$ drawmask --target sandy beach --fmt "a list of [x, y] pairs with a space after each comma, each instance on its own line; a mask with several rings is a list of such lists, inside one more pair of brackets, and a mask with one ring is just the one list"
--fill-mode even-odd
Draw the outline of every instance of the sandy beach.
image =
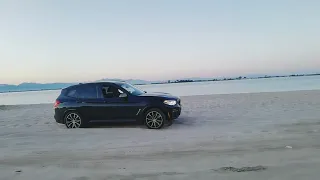
[[160, 130], [151, 130], [135, 125], [109, 125], [80, 129], [66, 129], [64, 125], [57, 124], [53, 117], [53, 104], [0, 106], [0, 180], [32, 180], [36, 179], [47, 180], [128, 180], [141, 179], [164, 180], [174, 179], [193, 180], [212, 179], [227, 180], [299, 180], [303, 179], [316, 180], [320, 172], [320, 91], [296, 91], [294, 92], [260, 93], [217, 95], [191, 96], [182, 97], [183, 111], [181, 117], [170, 127]]

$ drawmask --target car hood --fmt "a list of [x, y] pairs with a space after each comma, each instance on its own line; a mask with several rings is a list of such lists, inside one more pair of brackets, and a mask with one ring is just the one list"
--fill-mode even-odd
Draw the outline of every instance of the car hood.
[[142, 94], [139, 96], [150, 97], [160, 97], [174, 99], [178, 99], [178, 97], [176, 96], [171, 95], [170, 93], [160, 92], [149, 92]]

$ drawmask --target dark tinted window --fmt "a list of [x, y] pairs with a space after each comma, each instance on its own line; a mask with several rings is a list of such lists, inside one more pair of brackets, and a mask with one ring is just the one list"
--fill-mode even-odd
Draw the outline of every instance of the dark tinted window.
[[134, 86], [130, 84], [126, 83], [123, 83], [119, 85], [121, 86], [121, 87], [126, 90], [130, 93], [134, 95], [140, 95], [146, 93], [142, 90], [141, 90]]
[[120, 94], [123, 93], [121, 90], [113, 86], [105, 85], [102, 88], [102, 93], [105, 99], [106, 98], [110, 98], [119, 97]]
[[77, 98], [77, 93], [76, 89], [70, 89], [67, 93], [66, 95], [70, 97]]
[[82, 85], [77, 88], [76, 95], [77, 93], [78, 98], [93, 99], [98, 98], [97, 93], [96, 85]]

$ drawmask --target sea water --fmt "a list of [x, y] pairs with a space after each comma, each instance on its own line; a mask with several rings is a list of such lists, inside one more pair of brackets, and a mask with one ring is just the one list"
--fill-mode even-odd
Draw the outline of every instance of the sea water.
[[[216, 94], [250, 93], [263, 92], [277, 92], [286, 91], [309, 90], [320, 90], [320, 76], [304, 76], [300, 77], [285, 77], [279, 78], [257, 79], [236, 80], [228, 81], [219, 81], [201, 82], [179, 83], [164, 84], [142, 85], [138, 86], [139, 88], [144, 90], [148, 92], [167, 92], [179, 96], [205, 95]], [[32, 104], [49, 103], [53, 103], [59, 94], [60, 94], [61, 90], [49, 90], [45, 91], [38, 91], [20, 92], [4, 93], [0, 93], [0, 105]]]

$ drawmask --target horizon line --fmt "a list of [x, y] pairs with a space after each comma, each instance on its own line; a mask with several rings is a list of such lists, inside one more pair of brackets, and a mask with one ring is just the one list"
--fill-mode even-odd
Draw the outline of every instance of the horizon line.
[[246, 77], [255, 76], [256, 78], [260, 77], [269, 76], [274, 77], [281, 76], [286, 77], [284, 76], [299, 75], [320, 75], [320, 72], [315, 72], [313, 73], [285, 73], [281, 75], [279, 74], [270, 75], [261, 73], [257, 74], [246, 75], [228, 76], [224, 76], [206, 77], [197, 77], [179, 78], [175, 79], [157, 80], [153, 80], [135, 79], [131, 78], [127, 79], [117, 78], [104, 78], [97, 80], [89, 81], [71, 82], [51, 82], [45, 83], [31, 82], [27, 82], [27, 81], [17, 84], [4, 84], [0, 83], [0, 85], [13, 85], [17, 86], [23, 84], [71, 84], [89, 82], [95, 82], [100, 81], [104, 79], [108, 79], [111, 80], [113, 79], [125, 81], [132, 80], [144, 81], [149, 82], [166, 82], [170, 81], [187, 80], [198, 79], [196, 78], [204, 79], [231, 78]]

